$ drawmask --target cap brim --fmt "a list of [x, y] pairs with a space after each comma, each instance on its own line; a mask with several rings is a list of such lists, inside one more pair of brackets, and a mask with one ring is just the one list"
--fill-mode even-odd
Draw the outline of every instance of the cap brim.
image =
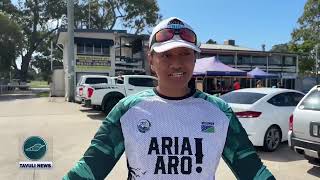
[[200, 48], [199, 48], [194, 44], [183, 41], [168, 41], [166, 42], [154, 44], [155, 45], [151, 48], [156, 52], [159, 53], [163, 52], [176, 48], [182, 47], [192, 49], [198, 52], [201, 52]]

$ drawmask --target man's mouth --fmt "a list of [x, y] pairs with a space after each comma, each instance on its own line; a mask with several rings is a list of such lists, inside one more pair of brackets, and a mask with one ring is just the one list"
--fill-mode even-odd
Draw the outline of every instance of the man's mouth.
[[169, 74], [169, 77], [181, 77], [185, 75], [187, 73], [183, 72], [175, 72], [177, 73], [173, 73]]

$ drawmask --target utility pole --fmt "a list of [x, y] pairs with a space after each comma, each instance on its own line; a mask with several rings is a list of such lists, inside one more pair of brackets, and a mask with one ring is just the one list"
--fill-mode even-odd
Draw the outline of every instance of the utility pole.
[[91, 22], [91, 8], [90, 4], [92, 4], [90, 2], [91, 0], [88, 1], [89, 5], [89, 22], [88, 20], [89, 24], [88, 26], [90, 30], [91, 26], [90, 28]]
[[319, 67], [319, 60], [318, 56], [319, 58], [318, 53], [319, 45], [318, 43], [315, 47], [315, 53], [316, 67], [316, 82], [318, 86], [319, 82], [319, 78], [318, 76], [319, 74], [318, 75]]
[[68, 91], [67, 95], [67, 99], [69, 102], [73, 102], [74, 100], [74, 94], [75, 90], [74, 85], [74, 79], [75, 75], [74, 70], [74, 1], [72, 0], [68, 0], [67, 7], [68, 25], [68, 68], [68, 76], [67, 74], [68, 80], [68, 84], [67, 91]]
[[51, 45], [50, 54], [51, 68], [51, 73], [53, 70], [53, 43], [51, 40]]

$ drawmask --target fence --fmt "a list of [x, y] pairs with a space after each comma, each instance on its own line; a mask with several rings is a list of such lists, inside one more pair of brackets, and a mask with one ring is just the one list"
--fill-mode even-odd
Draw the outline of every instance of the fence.
[[0, 85], [0, 95], [3, 94], [4, 94], [15, 91], [16, 88], [17, 90], [17, 88], [21, 90], [27, 90], [29, 89], [29, 85]]
[[4, 94], [15, 90], [16, 88], [16, 86], [6, 85], [0, 85], [0, 94]]

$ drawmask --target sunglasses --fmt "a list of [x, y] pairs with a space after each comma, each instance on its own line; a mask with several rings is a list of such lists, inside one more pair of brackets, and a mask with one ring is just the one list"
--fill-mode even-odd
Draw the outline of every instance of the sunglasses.
[[192, 30], [185, 28], [177, 29], [173, 29], [168, 28], [160, 30], [156, 33], [155, 34], [151, 42], [151, 46], [152, 45], [155, 43], [159, 43], [164, 42], [170, 40], [175, 36], [173, 35], [179, 35], [181, 39], [186, 41], [192, 43], [196, 44], [196, 39], [197, 41], [196, 35]]

